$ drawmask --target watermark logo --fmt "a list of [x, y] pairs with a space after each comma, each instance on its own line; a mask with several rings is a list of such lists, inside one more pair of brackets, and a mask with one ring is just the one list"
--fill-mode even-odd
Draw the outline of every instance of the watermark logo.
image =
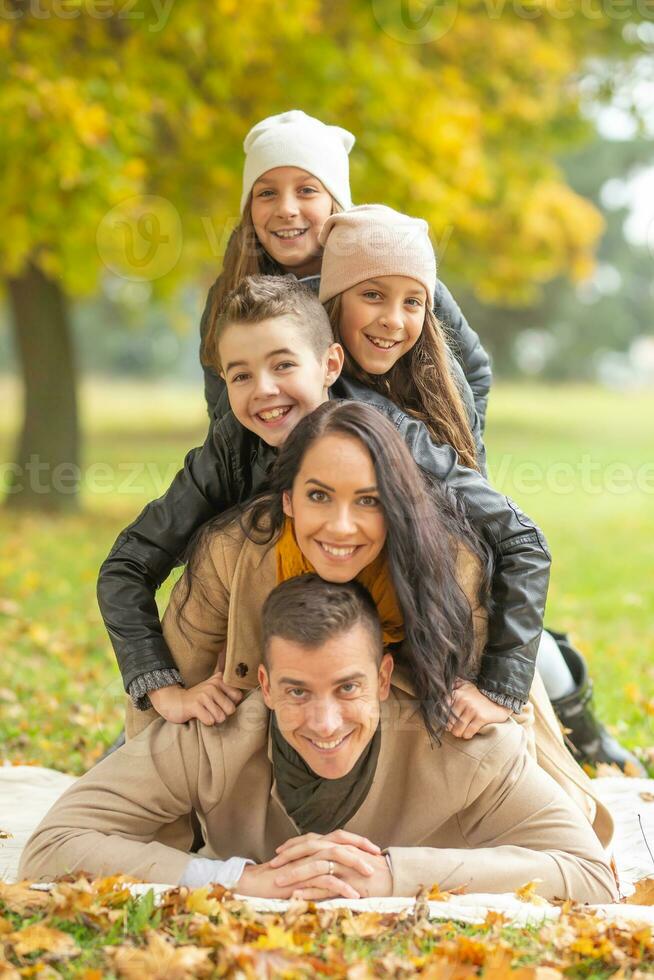
[[432, 42], [441, 38], [454, 26], [458, 13], [458, 0], [372, 0], [373, 14], [378, 24], [387, 35], [402, 43], [409, 44], [423, 44]]
[[23, 0], [19, 3], [12, 0], [0, 0], [0, 20], [14, 21], [26, 18], [37, 20], [73, 20], [81, 17], [101, 21], [111, 19], [135, 21], [140, 26], [145, 24], [150, 33], [159, 32], [166, 26], [175, 0]]
[[153, 195], [146, 196], [138, 195], [125, 200], [108, 212], [99, 224], [96, 239], [98, 251], [103, 264], [116, 276], [133, 281], [152, 281], [163, 277], [175, 267], [181, 255], [183, 239], [181, 220], [178, 212], [171, 202], [162, 197]]

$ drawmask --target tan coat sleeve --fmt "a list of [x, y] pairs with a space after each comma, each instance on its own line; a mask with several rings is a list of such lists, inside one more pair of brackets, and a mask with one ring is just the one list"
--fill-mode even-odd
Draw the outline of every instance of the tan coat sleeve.
[[[206, 544], [194, 573], [190, 576], [188, 567], [173, 590], [162, 621], [164, 636], [186, 685], [192, 686], [209, 677], [215, 670], [226, 642], [230, 597], [231, 579], [236, 557], [234, 553], [238, 543], [229, 529], [214, 535]], [[188, 592], [188, 600], [182, 605], [183, 600]]]
[[484, 573], [480, 562], [473, 552], [461, 543], [457, 553], [456, 567], [458, 584], [468, 600], [471, 610], [474, 639], [473, 658], [471, 663], [467, 664], [467, 675], [473, 677], [477, 675], [488, 637], [488, 614], [480, 600], [480, 592]]
[[[197, 722], [174, 726], [159, 719], [138, 736], [83, 776], [56, 802], [28, 841], [22, 855], [18, 873], [20, 878], [43, 880], [84, 870], [97, 877], [123, 873], [150, 882], [177, 884], [192, 855], [153, 840], [159, 830], [198, 806], [199, 765], [201, 750]], [[212, 791], [220, 798], [224, 770], [220, 759], [214, 759], [211, 766]]]
[[482, 759], [471, 782], [466, 804], [456, 819], [459, 847], [389, 847], [393, 870], [395, 895], [414, 895], [420, 886], [438, 884], [444, 891], [462, 886], [469, 892], [510, 893], [529, 881], [541, 879], [536, 892], [546, 898], [572, 899], [579, 902], [596, 903], [614, 902], [617, 898], [616, 883], [605, 853], [590, 825], [576, 806], [528, 754], [520, 727], [509, 721], [503, 743]]
[[[173, 589], [162, 622], [163, 634], [187, 689], [205, 680], [217, 669], [225, 647], [230, 597], [231, 578], [242, 540], [242, 531], [229, 528], [212, 536], [207, 542], [194, 574], [190, 575], [187, 567]], [[126, 710], [125, 727], [128, 740], [140, 733], [153, 721], [160, 717], [154, 708], [138, 710], [130, 698], [126, 698]]]

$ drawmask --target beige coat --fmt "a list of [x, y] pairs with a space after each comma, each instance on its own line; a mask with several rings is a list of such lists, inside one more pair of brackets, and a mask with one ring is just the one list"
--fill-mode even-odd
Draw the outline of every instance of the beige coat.
[[[368, 837], [388, 851], [392, 866], [394, 896], [413, 896], [422, 884], [484, 892], [508, 892], [537, 877], [541, 895], [598, 903], [616, 900], [615, 878], [595, 833], [570, 799], [528, 754], [524, 728], [511, 721], [489, 726], [469, 742], [445, 734], [439, 747], [430, 741], [415, 701], [395, 686], [382, 710], [382, 738], [378, 764], [370, 792], [345, 829]], [[20, 861], [19, 876], [40, 880], [83, 869], [97, 876], [122, 872], [147, 881], [177, 884], [193, 855], [166, 845], [159, 833], [195, 808], [207, 842], [200, 855], [213, 859], [240, 856], [262, 863], [273, 857], [276, 847], [299, 831], [279, 801], [270, 760], [269, 715], [258, 689], [246, 697], [233, 716], [222, 726], [206, 727], [196, 720], [180, 726], [158, 719], [125, 746], [85, 774], [55, 804], [30, 839]]]
[[[264, 601], [276, 584], [275, 547], [254, 544], [236, 524], [213, 537], [193, 581], [189, 600], [184, 609], [182, 624], [178, 624], [177, 611], [183, 591], [183, 580], [177, 583], [163, 619], [164, 635], [187, 686], [192, 686], [207, 678], [220, 663], [228, 683], [247, 692], [257, 687], [257, 672], [262, 650], [261, 614]], [[524, 727], [529, 748], [539, 765], [555, 779], [589, 819], [604, 846], [608, 846], [613, 836], [613, 821], [608, 811], [594, 793], [592, 783], [565, 746], [561, 730], [540, 678], [536, 673], [528, 704], [516, 720]], [[481, 656], [486, 637], [486, 614], [477, 601], [479, 567], [469, 553], [461, 552], [458, 563], [459, 582], [472, 606], [477, 659]], [[139, 711], [128, 701], [126, 727], [127, 738], [132, 737], [158, 717], [154, 709]], [[393, 685], [413, 695], [410, 679], [399, 667], [393, 674]], [[170, 842], [174, 843], [178, 828], [170, 828]]]

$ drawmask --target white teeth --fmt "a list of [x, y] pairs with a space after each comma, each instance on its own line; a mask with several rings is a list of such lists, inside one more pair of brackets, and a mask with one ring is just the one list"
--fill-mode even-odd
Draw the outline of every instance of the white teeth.
[[313, 744], [322, 749], [328, 750], [336, 747], [344, 740], [344, 736], [331, 742], [325, 742], [313, 740]]
[[331, 555], [338, 557], [344, 557], [352, 555], [356, 551], [356, 546], [346, 547], [335, 547], [321, 542], [321, 547]]
[[272, 233], [281, 238], [290, 239], [298, 237], [306, 231], [306, 229], [288, 229], [284, 230], [279, 230]]
[[397, 342], [389, 340], [384, 340], [366, 335], [367, 337], [375, 346], [385, 350], [394, 347]]
[[283, 408], [277, 408], [262, 412], [258, 413], [260, 417], [265, 421], [270, 421], [281, 417], [286, 414], [290, 411], [290, 407], [285, 407]]

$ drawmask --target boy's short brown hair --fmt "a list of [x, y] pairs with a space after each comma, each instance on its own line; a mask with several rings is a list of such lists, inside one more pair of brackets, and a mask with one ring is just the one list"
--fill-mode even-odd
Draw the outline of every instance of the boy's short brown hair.
[[212, 309], [204, 344], [204, 362], [221, 370], [218, 346], [220, 337], [227, 327], [234, 324], [255, 324], [278, 317], [290, 317], [294, 319], [301, 334], [312, 349], [317, 359], [321, 359], [330, 345], [334, 343], [333, 331], [326, 312], [316, 295], [292, 275], [254, 275], [244, 277], [235, 289], [227, 295], [221, 310]]

